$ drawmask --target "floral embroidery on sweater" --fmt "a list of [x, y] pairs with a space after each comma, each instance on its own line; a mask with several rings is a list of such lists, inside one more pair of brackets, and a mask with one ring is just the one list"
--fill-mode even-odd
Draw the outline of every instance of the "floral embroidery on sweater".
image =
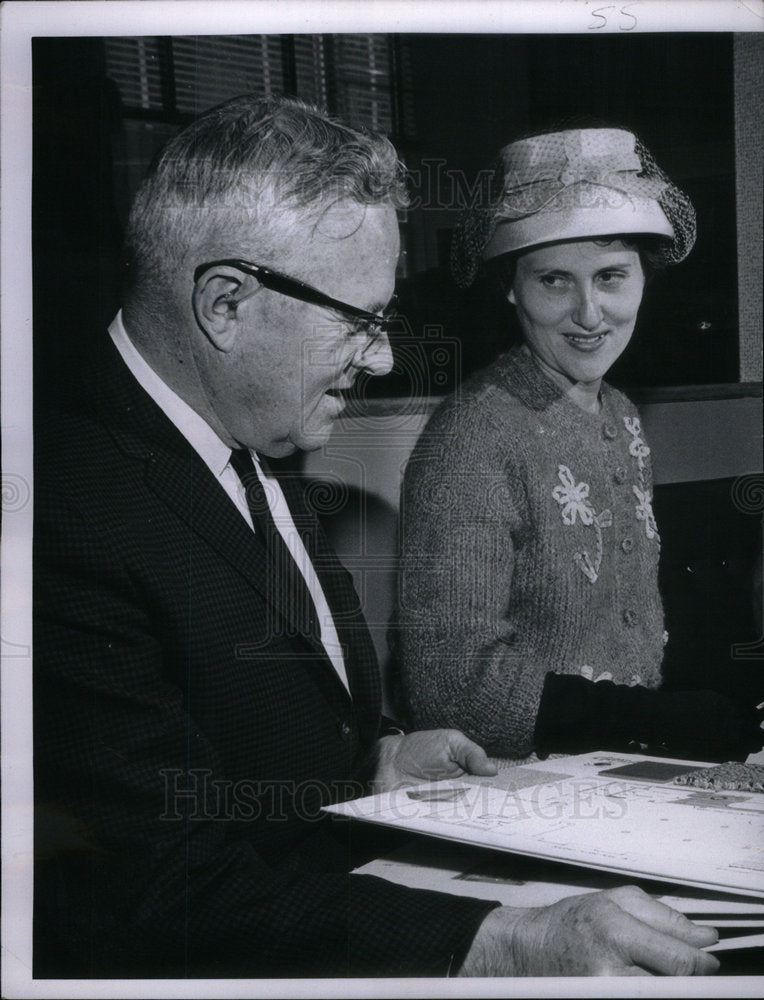
[[570, 525], [575, 524], [576, 516], [579, 516], [583, 524], [588, 525], [592, 524], [596, 513], [588, 500], [589, 492], [589, 484], [582, 482], [577, 484], [569, 468], [563, 465], [558, 465], [558, 477], [563, 485], [554, 487], [552, 494], [556, 501], [563, 506], [562, 515], [563, 523]]
[[[600, 681], [613, 680], [613, 674], [609, 671], [600, 672], [595, 678], [594, 673], [594, 668], [585, 663], [580, 669], [580, 675], [587, 679], [596, 683]], [[642, 679], [640, 675], [635, 673], [631, 677], [628, 682], [628, 686], [636, 686], [642, 684]]]
[[637, 519], [644, 522], [646, 536], [650, 539], [654, 539], [657, 535], [657, 525], [654, 516], [651, 504], [651, 493], [647, 490], [640, 490], [639, 486], [634, 485], [632, 489], [638, 501], [635, 510]]
[[613, 674], [609, 671], [605, 671], [594, 677], [594, 668], [587, 664], [585, 664], [580, 669], [580, 675], [588, 680], [596, 682], [613, 679]]
[[630, 454], [636, 458], [639, 471], [642, 473], [645, 467], [645, 460], [650, 454], [650, 447], [641, 439], [641, 423], [639, 417], [635, 417], [631, 418], [627, 416], [623, 418], [626, 427], [633, 439], [629, 446]]
[[646, 465], [645, 460], [650, 454], [650, 448], [642, 439], [641, 423], [638, 417], [623, 417], [624, 423], [632, 438], [629, 447], [630, 454], [635, 457], [637, 465], [639, 483], [631, 488], [638, 502], [635, 506], [635, 513], [638, 520], [644, 523], [646, 535], [648, 539], [658, 538], [657, 526], [652, 508], [652, 495], [646, 484], [644, 470]]
[[558, 477], [562, 485], [553, 488], [552, 495], [562, 508], [561, 514], [564, 525], [574, 525], [578, 516], [583, 525], [594, 527], [596, 534], [596, 549], [594, 560], [586, 550], [575, 553], [575, 562], [592, 584], [597, 580], [603, 555], [603, 547], [602, 528], [612, 526], [612, 512], [606, 509], [597, 514], [589, 499], [589, 485], [584, 482], [577, 483], [570, 469], [561, 463], [558, 467]]

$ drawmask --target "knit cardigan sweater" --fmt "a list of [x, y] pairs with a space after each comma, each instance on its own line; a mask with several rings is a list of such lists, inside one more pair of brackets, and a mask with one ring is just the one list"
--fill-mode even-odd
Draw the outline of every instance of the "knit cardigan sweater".
[[584, 412], [543, 374], [525, 347], [507, 352], [437, 408], [416, 446], [406, 468], [401, 505], [402, 555], [397, 636], [404, 700], [416, 728], [455, 727], [498, 755], [523, 758], [534, 750], [534, 728], [545, 677], [549, 671], [632, 685], [658, 686], [665, 636], [657, 576], [660, 542], [651, 506], [651, 469], [637, 411], [625, 396], [603, 382], [599, 414]]

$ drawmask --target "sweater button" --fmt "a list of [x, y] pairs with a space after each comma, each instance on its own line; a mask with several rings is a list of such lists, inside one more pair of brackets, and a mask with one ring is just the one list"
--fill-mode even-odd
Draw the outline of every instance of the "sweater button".
[[613, 476], [613, 479], [616, 484], [621, 485], [626, 482], [628, 475], [627, 468], [620, 466], [615, 469]]
[[632, 538], [627, 537], [622, 540], [621, 545], [623, 552], [628, 554], [632, 551], [634, 546], [634, 542]]
[[616, 439], [617, 431], [614, 425], [609, 423], [603, 425], [602, 430], [604, 439], [611, 440]]
[[630, 609], [626, 609], [623, 613], [623, 620], [627, 627], [632, 627], [637, 624], [638, 618], [636, 612]]

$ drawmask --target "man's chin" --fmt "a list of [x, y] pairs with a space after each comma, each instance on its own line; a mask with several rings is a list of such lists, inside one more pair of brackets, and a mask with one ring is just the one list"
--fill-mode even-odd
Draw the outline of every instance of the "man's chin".
[[279, 442], [289, 447], [289, 451], [282, 452], [284, 455], [289, 454], [296, 450], [307, 452], [318, 450], [328, 443], [334, 428], [334, 421], [323, 423], [318, 427], [301, 429], [300, 433], [284, 442]]

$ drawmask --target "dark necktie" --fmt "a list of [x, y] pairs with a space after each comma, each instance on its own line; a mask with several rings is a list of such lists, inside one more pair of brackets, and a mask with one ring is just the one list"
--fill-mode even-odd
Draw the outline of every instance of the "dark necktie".
[[320, 640], [320, 631], [316, 609], [306, 582], [274, 521], [265, 491], [250, 453], [247, 449], [233, 449], [231, 455], [231, 465], [241, 480], [255, 531], [260, 531], [265, 540], [276, 587], [298, 623], [300, 632]]

